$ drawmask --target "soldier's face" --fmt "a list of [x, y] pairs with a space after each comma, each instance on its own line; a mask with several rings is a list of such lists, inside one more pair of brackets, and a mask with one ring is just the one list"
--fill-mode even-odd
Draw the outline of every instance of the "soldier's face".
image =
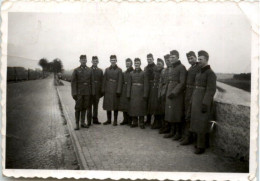
[[87, 62], [87, 59], [83, 58], [84, 59], [80, 59], [80, 62], [82, 66], [85, 66]]
[[92, 62], [93, 66], [97, 66], [99, 62], [98, 59], [96, 59], [92, 60]]
[[189, 64], [194, 65], [196, 62], [197, 61], [195, 56], [189, 56], [188, 59]]
[[135, 68], [138, 69], [140, 68], [141, 64], [142, 63], [138, 61], [133, 64], [135, 64]]
[[130, 68], [132, 65], [132, 63], [130, 62], [126, 62], [126, 68]]
[[147, 60], [148, 64], [152, 64], [154, 61], [154, 59], [152, 58], [147, 58]]
[[168, 58], [165, 62], [167, 66], [168, 67], [169, 67], [171, 63], [170, 62]]
[[170, 59], [169, 60], [171, 64], [177, 62], [179, 58], [177, 55], [170, 55]]
[[202, 67], [207, 65], [208, 63], [208, 61], [205, 56], [200, 56], [199, 55], [198, 60]]
[[163, 64], [161, 62], [157, 62], [157, 66], [160, 68], [163, 68]]
[[116, 65], [117, 61], [115, 58], [111, 58], [113, 59], [110, 59], [111, 65], [114, 66]]

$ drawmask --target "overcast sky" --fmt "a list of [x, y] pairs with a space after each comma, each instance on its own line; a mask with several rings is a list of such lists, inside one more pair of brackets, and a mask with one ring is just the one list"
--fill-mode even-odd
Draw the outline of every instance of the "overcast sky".
[[146, 55], [152, 52], [155, 58], [161, 58], [171, 50], [175, 49], [180, 52], [180, 59], [187, 68], [189, 67], [186, 57], [186, 52], [192, 50], [196, 52], [202, 49], [208, 51], [210, 56], [209, 63], [215, 72], [228, 73], [239, 73], [250, 72], [251, 31], [249, 22], [240, 10], [235, 4], [228, 6], [223, 3], [215, 3], [214, 9], [206, 3], [176, 3], [169, 2], [165, 3], [91, 3], [83, 9], [85, 13], [9, 13], [8, 22], [8, 66], [23, 66], [27, 68], [38, 68], [38, 60], [43, 57], [51, 61], [55, 58], [60, 58], [63, 62], [65, 69], [72, 69], [79, 66], [79, 58], [80, 54], [86, 54], [88, 59], [88, 65], [91, 65], [91, 57], [96, 54], [100, 60], [100, 67], [103, 68], [109, 66], [109, 55], [116, 54], [118, 58], [118, 64], [124, 71], [125, 67], [125, 59], [139, 57], [142, 61], [142, 66], [146, 66]]

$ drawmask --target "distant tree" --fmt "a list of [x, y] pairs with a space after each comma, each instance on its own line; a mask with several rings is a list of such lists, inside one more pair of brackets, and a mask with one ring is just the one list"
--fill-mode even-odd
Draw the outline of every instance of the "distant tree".
[[46, 58], [42, 58], [40, 59], [38, 64], [41, 66], [43, 71], [48, 71], [48, 60]]
[[251, 73], [243, 73], [239, 74], [234, 74], [233, 78], [239, 80], [251, 80]]
[[63, 68], [63, 66], [62, 61], [58, 58], [57, 58], [53, 60], [52, 63], [52, 70], [55, 74], [58, 73], [62, 72]]

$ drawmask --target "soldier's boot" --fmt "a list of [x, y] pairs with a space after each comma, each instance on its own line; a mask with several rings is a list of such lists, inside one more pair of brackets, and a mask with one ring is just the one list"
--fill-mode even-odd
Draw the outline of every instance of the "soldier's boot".
[[132, 117], [132, 121], [131, 128], [138, 127], [138, 117]]
[[201, 154], [205, 152], [205, 148], [195, 148], [195, 149], [194, 153], [197, 154]]
[[163, 132], [166, 126], [166, 121], [162, 119], [161, 122], [162, 125], [160, 129], [159, 130], [159, 134], [163, 134]]
[[114, 111], [114, 119], [113, 126], [117, 126], [117, 121], [118, 115], [118, 111]]
[[162, 127], [161, 124], [161, 116], [160, 115], [156, 115], [155, 118], [157, 120], [157, 124], [156, 124], [154, 129], [160, 129]]
[[79, 123], [80, 115], [80, 111], [75, 111], [76, 127], [75, 126], [74, 130], [79, 130]]
[[151, 125], [151, 129], [156, 129], [157, 123], [158, 125], [158, 120], [156, 118], [155, 116], [153, 124]]
[[88, 128], [89, 127], [86, 123], [85, 125], [85, 120], [86, 110], [82, 110], [84, 111], [81, 111], [81, 127], [84, 128]]
[[87, 126], [90, 127], [91, 125], [91, 119], [92, 115], [91, 114], [91, 110], [89, 108], [87, 111]]
[[139, 119], [140, 127], [141, 129], [145, 129], [144, 120], [144, 116], [140, 116]]
[[191, 144], [192, 140], [191, 142], [192, 136], [191, 134], [188, 130], [188, 132], [186, 132], [184, 138], [180, 143], [180, 145], [187, 145]]
[[132, 117], [128, 114], [127, 113], [128, 119], [128, 126], [131, 126], [132, 124]]
[[170, 133], [171, 129], [172, 126], [169, 122], [165, 121], [165, 127], [163, 131], [162, 130], [162, 134], [165, 134]]
[[172, 138], [175, 134], [175, 127], [172, 123], [171, 126], [170, 133], [165, 135], [164, 134], [164, 138]]
[[111, 124], [111, 117], [112, 115], [111, 111], [107, 111], [107, 121], [102, 124], [106, 125]]
[[98, 119], [98, 118], [93, 117], [93, 124], [101, 124]]
[[145, 124], [145, 125], [150, 126], [151, 124], [151, 119], [152, 115], [151, 114], [147, 114], [147, 118]]
[[173, 138], [174, 141], [176, 141], [180, 139], [181, 139], [181, 127], [180, 123], [175, 123], [176, 132]]
[[128, 123], [127, 118], [127, 112], [123, 112], [123, 121], [119, 124], [122, 125], [126, 125]]

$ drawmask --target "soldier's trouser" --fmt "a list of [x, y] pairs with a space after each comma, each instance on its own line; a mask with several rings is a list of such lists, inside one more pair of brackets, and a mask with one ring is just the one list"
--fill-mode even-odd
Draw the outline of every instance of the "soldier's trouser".
[[75, 116], [76, 124], [79, 124], [80, 116], [80, 111], [75, 111]]
[[139, 122], [139, 126], [145, 125], [144, 124], [144, 116], [134, 116], [132, 117], [133, 125], [138, 125], [138, 121]]
[[89, 126], [91, 123], [91, 109], [90, 108], [88, 109], [86, 110], [88, 111], [84, 110], [80, 111], [81, 117], [81, 124], [85, 123], [85, 116], [87, 111], [87, 121]]
[[196, 140], [197, 144], [197, 147], [200, 148], [205, 149], [206, 147], [206, 134], [202, 133], [198, 133], [196, 134], [197, 136], [197, 142]]
[[93, 96], [91, 102], [91, 108], [92, 116], [94, 120], [97, 120], [98, 116], [98, 111], [99, 99], [101, 99], [97, 96]]
[[127, 112], [123, 112], [123, 116], [124, 120], [123, 121], [127, 123], [130, 121], [130, 117]]
[[147, 116], [147, 118], [146, 122], [149, 123], [151, 122], [151, 119], [152, 115], [151, 114], [147, 114], [146, 118]]
[[86, 110], [91, 108], [91, 100], [90, 95], [79, 95], [78, 94], [77, 99], [75, 102], [75, 110], [78, 111]]
[[190, 128], [190, 121], [187, 120], [184, 124], [184, 132], [183, 137], [188, 138], [190, 138], [192, 134], [189, 130]]
[[[111, 121], [112, 113], [112, 111], [107, 111], [107, 117], [108, 121]], [[117, 121], [118, 114], [118, 110], [114, 110], [114, 120]]]

